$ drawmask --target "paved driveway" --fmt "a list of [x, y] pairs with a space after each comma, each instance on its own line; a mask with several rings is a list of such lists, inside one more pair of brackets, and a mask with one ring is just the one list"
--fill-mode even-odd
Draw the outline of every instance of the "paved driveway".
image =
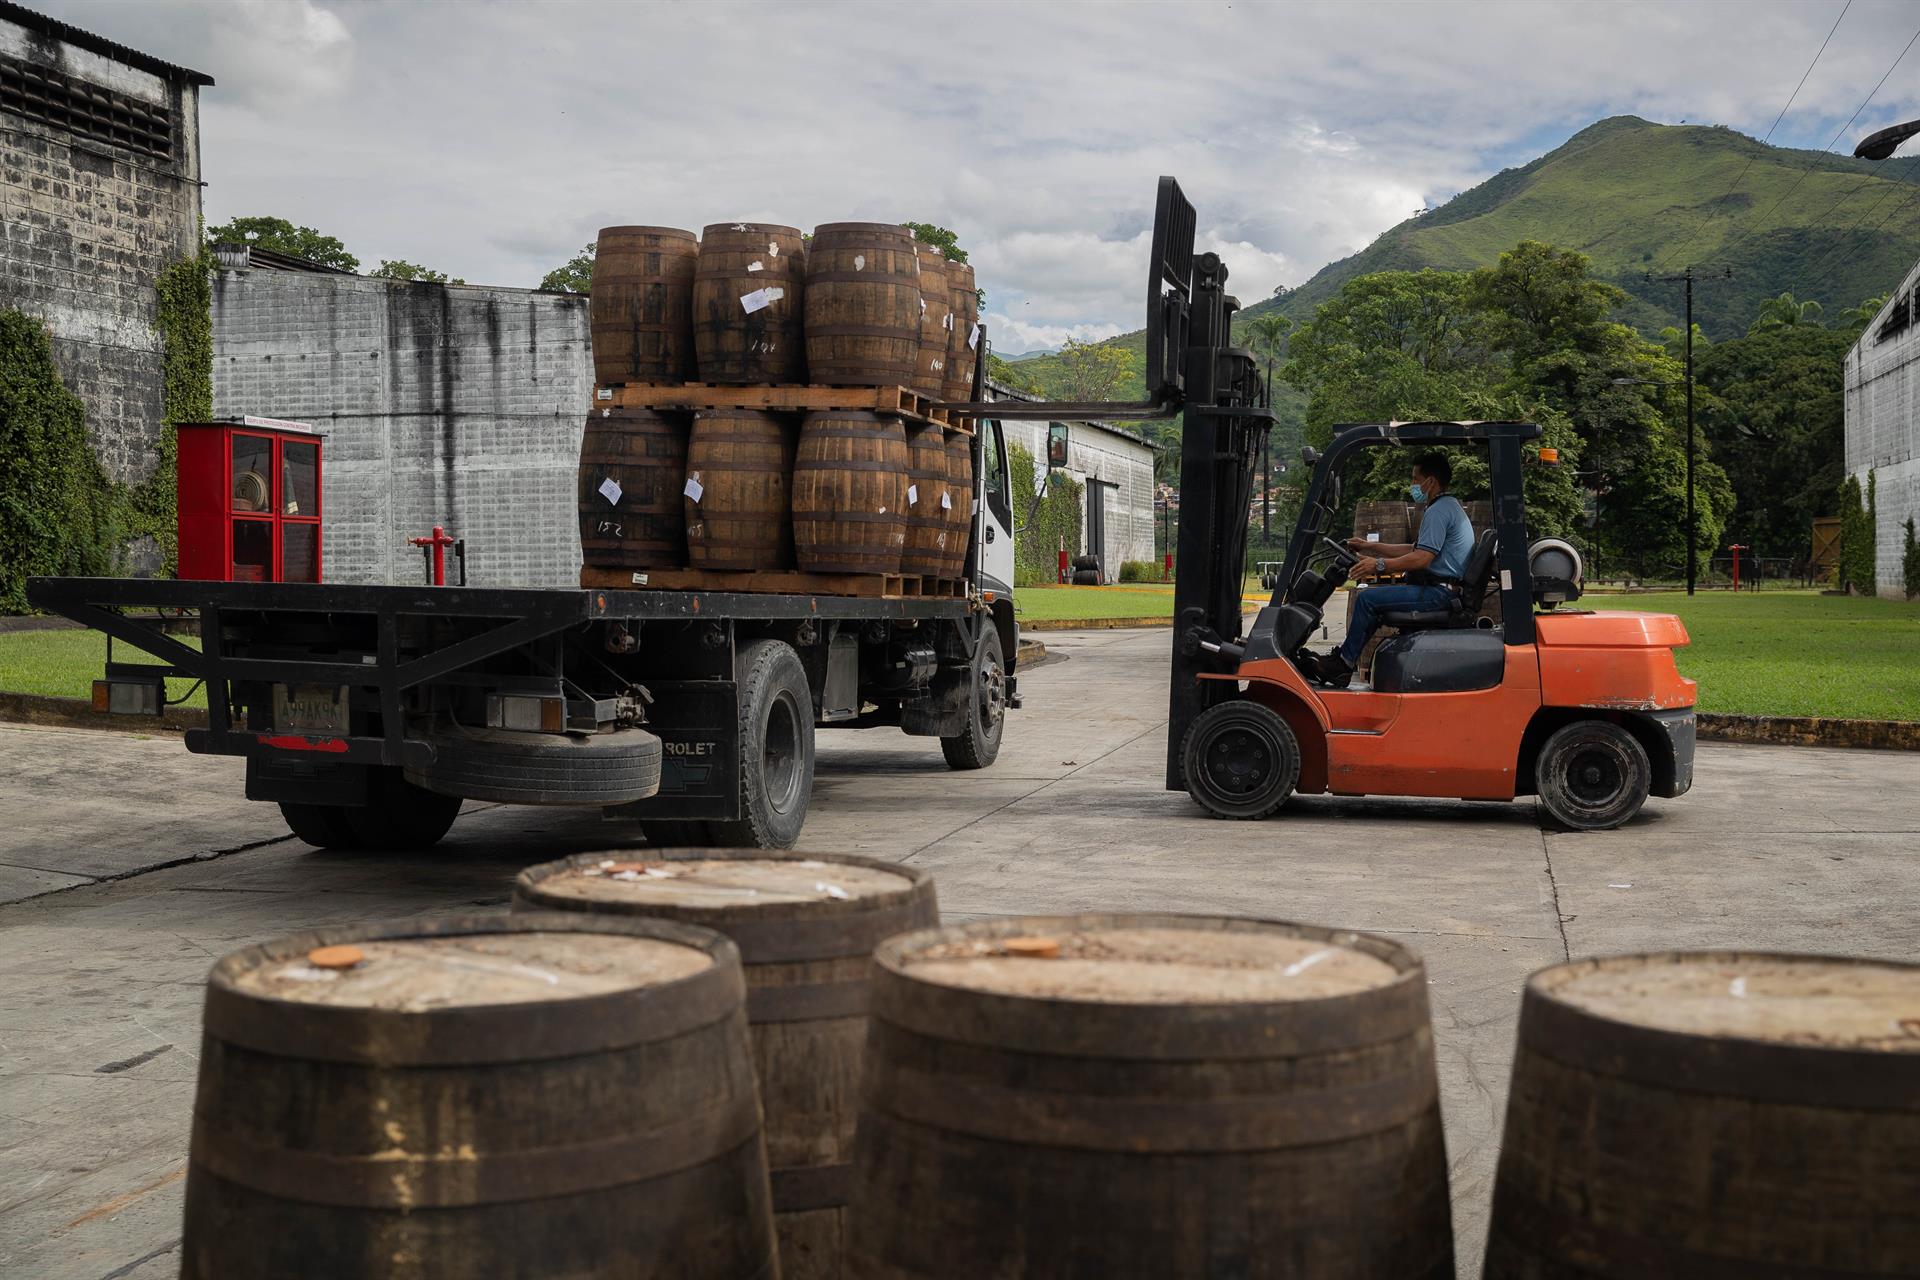
[[[1678, 801], [1653, 801], [1629, 828], [1599, 835], [1543, 834], [1532, 805], [1304, 798], [1264, 824], [1209, 822], [1183, 796], [1162, 791], [1166, 632], [1050, 633], [1055, 659], [1030, 673], [999, 764], [979, 774], [949, 773], [933, 743], [880, 731], [827, 733], [807, 845], [912, 861], [933, 871], [949, 917], [1034, 912], [1160, 910], [1257, 914], [1372, 930], [1404, 938], [1428, 960], [1463, 1275], [1477, 1275], [1521, 982], [1530, 970], [1572, 955], [1659, 948], [1738, 946], [1911, 957], [1920, 947], [1920, 790], [1910, 754], [1703, 745], [1694, 792]], [[630, 829], [589, 816], [472, 806], [440, 849], [422, 857], [318, 852], [286, 836], [273, 809], [240, 801], [239, 762], [188, 757], [174, 738], [0, 727], [0, 897], [19, 898], [0, 913], [0, 1275], [95, 1280], [173, 1276], [204, 973], [220, 953], [295, 929], [411, 914], [501, 909], [521, 865], [626, 840]]]

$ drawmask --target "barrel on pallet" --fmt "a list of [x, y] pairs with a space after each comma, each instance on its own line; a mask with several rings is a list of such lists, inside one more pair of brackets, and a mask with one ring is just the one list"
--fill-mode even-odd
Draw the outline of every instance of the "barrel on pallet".
[[799, 229], [772, 224], [720, 223], [706, 226], [701, 240], [692, 297], [694, 343], [700, 380], [720, 384], [779, 384], [806, 382], [803, 297], [805, 288], [804, 246]]
[[625, 1275], [727, 1277], [774, 1275], [775, 1248], [738, 949], [716, 932], [673, 922], [543, 913], [398, 922], [302, 935], [229, 954], [210, 974], [187, 1184], [181, 1273], [190, 1280], [400, 1275], [420, 1277]]
[[1920, 965], [1849, 958], [1717, 952], [1615, 956], [1555, 966], [1532, 975], [1525, 989], [1484, 1274], [1491, 1280], [1619, 1280], [1652, 1276], [1920, 1276]]
[[966, 577], [968, 552], [974, 525], [974, 472], [973, 457], [974, 437], [958, 431], [947, 432], [945, 446], [947, 461], [948, 532], [946, 565], [940, 575], [957, 579]]
[[686, 479], [683, 490], [690, 567], [698, 569], [741, 571], [792, 569], [795, 563], [790, 510], [795, 445], [793, 428], [775, 414], [749, 409], [713, 409], [696, 411], [689, 441]]
[[911, 384], [914, 390], [935, 399], [942, 398], [951, 324], [951, 303], [948, 265], [940, 250], [928, 244], [916, 244], [922, 306], [916, 374]]
[[515, 910], [565, 910], [663, 917], [716, 930], [735, 939], [745, 966], [748, 1014], [760, 1087], [777, 1232], [784, 1280], [837, 1280], [842, 1271], [861, 1064], [866, 1045], [869, 966], [872, 949], [889, 936], [939, 923], [933, 880], [919, 869], [845, 855], [648, 849], [642, 863], [619, 855], [585, 855], [528, 869], [516, 881]]
[[1089, 1276], [1195, 1280], [1210, 1276], [1435, 1278], [1454, 1276], [1447, 1184], [1424, 968], [1408, 950], [1384, 938], [1299, 925], [1186, 916], [1087, 916], [986, 921], [889, 940], [876, 951], [870, 1040], [859, 1134], [850, 1272], [854, 1276]]
[[899, 574], [905, 549], [907, 524], [908, 451], [903, 422], [896, 416], [860, 411], [825, 411], [808, 414], [801, 429], [793, 472], [792, 509], [794, 550], [799, 569], [810, 572]]
[[1393, 544], [1411, 544], [1413, 536], [1407, 503], [1398, 501], [1370, 501], [1357, 504], [1355, 513], [1354, 536], [1364, 539], [1376, 533], [1378, 542]]
[[920, 345], [921, 294], [915, 241], [909, 229], [891, 224], [833, 223], [818, 226], [808, 251], [805, 308], [806, 351], [810, 378], [817, 383], [846, 386], [912, 385], [915, 381]]
[[952, 578], [954, 558], [950, 548], [953, 539], [952, 498], [949, 486], [949, 463], [943, 427], [933, 423], [910, 423], [906, 425], [908, 456], [906, 503], [907, 537], [900, 570], [902, 574]]
[[594, 261], [588, 308], [596, 380], [602, 384], [686, 382], [694, 369], [692, 330], [692, 297], [698, 241], [691, 231], [641, 225], [602, 228]]
[[949, 263], [948, 280], [952, 314], [945, 374], [944, 400], [966, 403], [972, 399], [978, 353], [978, 296], [973, 267], [964, 263]]
[[591, 567], [615, 569], [660, 569], [684, 567], [688, 561], [682, 490], [687, 468], [688, 415], [643, 409], [601, 408], [589, 412], [584, 432], [578, 476], [578, 500], [583, 562]]

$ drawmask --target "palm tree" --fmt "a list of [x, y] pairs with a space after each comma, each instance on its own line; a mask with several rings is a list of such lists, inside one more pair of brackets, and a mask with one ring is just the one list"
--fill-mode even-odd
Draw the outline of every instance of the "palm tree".
[[[1294, 320], [1273, 311], [1249, 319], [1243, 329], [1244, 338], [1253, 352], [1263, 358], [1266, 367], [1268, 392], [1270, 398], [1275, 367], [1282, 357], [1286, 340], [1294, 325]], [[1263, 541], [1270, 537], [1270, 495], [1271, 487], [1270, 443], [1263, 446], [1261, 496]]]
[[1822, 306], [1816, 301], [1808, 300], [1803, 302], [1795, 299], [1791, 292], [1784, 291], [1780, 294], [1763, 302], [1749, 330], [1749, 334], [1771, 329], [1798, 326], [1821, 327]]
[[1883, 293], [1863, 300], [1855, 306], [1848, 308], [1840, 313], [1840, 321], [1847, 329], [1863, 330], [1886, 304], [1889, 295]]

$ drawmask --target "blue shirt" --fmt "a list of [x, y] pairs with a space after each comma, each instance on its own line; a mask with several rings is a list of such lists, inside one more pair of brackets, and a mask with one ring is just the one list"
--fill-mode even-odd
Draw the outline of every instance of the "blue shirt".
[[1436, 576], [1458, 581], [1462, 579], [1474, 545], [1474, 537], [1470, 521], [1460, 502], [1450, 494], [1443, 494], [1427, 505], [1415, 548], [1434, 553], [1434, 560], [1428, 570]]

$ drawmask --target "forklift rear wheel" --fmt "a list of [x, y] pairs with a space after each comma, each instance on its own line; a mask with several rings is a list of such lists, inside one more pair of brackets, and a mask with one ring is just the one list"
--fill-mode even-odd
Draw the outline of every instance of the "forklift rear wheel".
[[989, 623], [983, 627], [981, 641], [972, 663], [971, 686], [964, 729], [959, 734], [941, 739], [943, 754], [950, 768], [957, 770], [973, 770], [990, 766], [997, 757], [1003, 735], [1006, 706], [1006, 676], [1003, 645], [997, 628]]
[[1211, 815], [1220, 819], [1262, 819], [1280, 809], [1291, 795], [1299, 777], [1300, 753], [1293, 731], [1279, 714], [1259, 703], [1237, 699], [1214, 706], [1197, 718], [1187, 733], [1182, 750], [1183, 768], [1190, 796]]
[[361, 840], [347, 816], [350, 810], [341, 806], [280, 802], [279, 807], [287, 825], [294, 836], [307, 844], [324, 849], [353, 849], [363, 847]]
[[794, 648], [779, 640], [760, 640], [739, 646], [736, 659], [742, 818], [735, 820], [716, 820], [706, 823], [711, 845], [718, 847], [790, 848], [797, 842], [809, 809], [815, 767], [813, 703], [806, 670]]
[[1552, 819], [1572, 830], [1603, 830], [1617, 827], [1632, 818], [1642, 807], [1650, 790], [1651, 770], [1646, 751], [1630, 732], [1609, 720], [1581, 720], [1556, 730], [1541, 748], [1536, 767], [1536, 790]]
[[358, 840], [357, 847], [371, 849], [414, 850], [430, 848], [446, 835], [462, 808], [461, 798], [437, 794], [406, 781], [398, 768], [376, 769], [370, 779], [370, 805], [341, 810]]

